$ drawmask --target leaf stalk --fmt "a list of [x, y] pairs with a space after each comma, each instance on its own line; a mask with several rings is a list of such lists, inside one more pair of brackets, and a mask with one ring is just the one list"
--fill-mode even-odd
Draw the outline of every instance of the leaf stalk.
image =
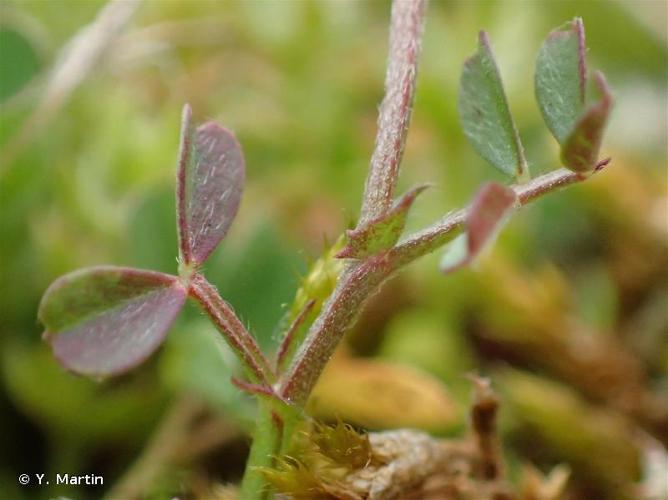
[[275, 377], [270, 364], [261, 351], [255, 339], [244, 326], [228, 303], [222, 299], [217, 290], [201, 273], [195, 273], [190, 282], [189, 295], [197, 301], [210, 318], [217, 328], [223, 335], [228, 344], [239, 357], [252, 383], [268, 386], [274, 381]]

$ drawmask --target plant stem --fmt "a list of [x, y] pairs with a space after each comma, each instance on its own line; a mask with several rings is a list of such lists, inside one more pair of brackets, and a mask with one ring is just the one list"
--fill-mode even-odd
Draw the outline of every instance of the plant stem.
[[[365, 186], [358, 229], [370, 221], [383, 215], [391, 208], [411, 115], [426, 7], [426, 0], [394, 0], [392, 8], [389, 38], [388, 62], [385, 81], [385, 95], [380, 107], [376, 141]], [[335, 290], [308, 333], [306, 338], [293, 358], [287, 373], [280, 383], [279, 395], [299, 405], [304, 403], [320, 373], [341, 338], [341, 326], [344, 330], [352, 321], [365, 299], [384, 279], [383, 273], [375, 272], [376, 280], [371, 280], [366, 277], [372, 269], [370, 265], [352, 264], [343, 273]], [[320, 358], [315, 365], [312, 360], [313, 356]]]
[[359, 226], [385, 213], [391, 207], [410, 120], [414, 96], [418, 62], [426, 8], [426, 0], [394, 0], [392, 9], [389, 42], [388, 64], [385, 81], [385, 96], [380, 107], [375, 148], [372, 156], [364, 193]]
[[214, 286], [208, 282], [203, 275], [196, 273], [191, 278], [189, 289], [190, 296], [197, 300], [219, 330], [223, 335], [228, 344], [238, 356], [252, 382], [269, 387], [274, 380], [275, 376], [270, 364], [261, 351], [256, 341], [240, 321], [229, 304], [222, 299]]
[[300, 329], [315, 306], [315, 299], [310, 299], [299, 313], [288, 328], [276, 354], [276, 372], [279, 373], [283, 370], [288, 354], [293, 346], [294, 339], [296, 332]]
[[269, 485], [262, 474], [261, 468], [271, 468], [274, 464], [275, 457], [279, 455], [282, 443], [284, 427], [284, 421], [269, 404], [260, 401], [258, 415], [250, 452], [240, 490], [239, 499], [246, 499], [261, 500], [270, 498], [271, 493]]
[[[325, 365], [366, 300], [374, 293], [383, 282], [397, 270], [420, 257], [430, 253], [449, 241], [464, 228], [467, 217], [468, 209], [461, 209], [450, 213], [433, 225], [409, 237], [389, 251], [350, 264], [339, 279], [335, 290], [324, 305], [320, 314], [312, 325], [286, 373], [279, 381], [277, 392], [284, 399], [302, 407], [306, 402]], [[562, 168], [536, 178], [524, 184], [511, 186], [518, 197], [518, 203], [522, 206], [546, 194], [568, 185], [585, 180], [584, 176]]]
[[304, 405], [322, 370], [334, 351], [344, 333], [354, 320], [356, 315], [366, 300], [392, 272], [385, 254], [351, 265], [345, 270], [340, 278], [336, 288], [323, 307], [321, 313], [312, 325], [286, 373], [279, 382], [278, 396], [298, 406]]
[[[275, 376], [269, 363], [262, 353], [257, 343], [238, 318], [230, 306], [220, 296], [215, 288], [200, 273], [195, 273], [190, 280], [189, 293], [198, 301], [242, 362], [251, 381], [261, 389], [265, 388], [270, 392]], [[258, 398], [259, 409], [250, 453], [241, 486], [240, 498], [258, 500], [269, 498], [270, 492], [269, 486], [261, 472], [262, 467], [268, 468], [272, 466], [274, 459], [280, 452], [283, 435], [284, 419], [279, 417], [278, 410], [271, 403]]]

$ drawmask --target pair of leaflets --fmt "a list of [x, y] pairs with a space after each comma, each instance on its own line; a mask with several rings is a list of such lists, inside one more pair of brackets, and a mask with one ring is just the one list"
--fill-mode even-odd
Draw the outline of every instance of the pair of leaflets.
[[[599, 72], [594, 73], [594, 82], [601, 96], [598, 101], [588, 104], [586, 100], [587, 69], [584, 27], [581, 19], [577, 18], [562, 27], [551, 32], [541, 47], [536, 63], [535, 78], [536, 99], [545, 122], [561, 147], [561, 161], [565, 167], [584, 176], [596, 171], [603, 134], [612, 105], [612, 98], [603, 74]], [[520, 138], [511, 114], [499, 71], [495, 61], [487, 33], [480, 32], [478, 51], [466, 61], [460, 80], [459, 111], [464, 133], [478, 154], [499, 170], [521, 183], [529, 179], [528, 165]], [[514, 191], [499, 184], [488, 184], [482, 188], [469, 208], [466, 233], [454, 240], [444, 255], [441, 266], [444, 271], [452, 271], [472, 261], [497, 233], [517, 203]]]
[[[594, 82], [601, 96], [599, 100], [588, 104], [586, 98], [587, 71], [584, 27], [581, 18], [576, 18], [565, 26], [550, 33], [539, 51], [534, 77], [536, 99], [546, 124], [561, 146], [561, 159], [564, 166], [576, 172], [586, 174], [595, 169], [605, 127], [612, 104], [612, 98], [604, 77], [600, 72], [594, 73]], [[499, 71], [494, 58], [488, 36], [485, 32], [480, 32], [478, 51], [465, 63], [460, 82], [459, 105], [460, 116], [466, 137], [481, 156], [498, 169], [521, 182], [528, 180], [528, 169], [522, 145], [510, 111]]]
[[46, 328], [44, 336], [51, 345], [57, 359], [68, 369], [76, 373], [101, 378], [122, 373], [141, 363], [159, 347], [189, 294], [189, 277], [202, 264], [225, 236], [238, 210], [245, 177], [245, 167], [241, 149], [232, 133], [212, 121], [195, 128], [192, 124], [190, 107], [186, 105], [183, 111], [180, 155], [177, 177], [177, 222], [179, 237], [180, 265], [185, 271], [181, 277], [150, 271], [123, 267], [101, 266], [83, 269], [60, 277], [45, 292], [39, 308], [39, 318]]

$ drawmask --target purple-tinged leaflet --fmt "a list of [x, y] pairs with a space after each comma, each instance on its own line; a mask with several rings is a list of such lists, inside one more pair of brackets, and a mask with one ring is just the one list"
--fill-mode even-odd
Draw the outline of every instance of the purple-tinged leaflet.
[[589, 106], [581, 115], [562, 146], [561, 156], [563, 164], [569, 169], [579, 173], [592, 173], [598, 166], [599, 160], [598, 156], [608, 118], [612, 108], [613, 100], [602, 72], [595, 72], [594, 81], [601, 94], [600, 100]]
[[517, 195], [513, 189], [494, 182], [490, 182], [484, 185], [477, 193], [470, 207], [466, 220], [466, 232], [458, 237], [452, 242], [441, 260], [441, 270], [446, 273], [451, 272], [471, 263], [493, 241], [517, 203]]
[[201, 265], [226, 234], [238, 210], [245, 179], [245, 167], [241, 149], [234, 135], [214, 122], [207, 122], [195, 129], [191, 122], [191, 107], [186, 104], [183, 111], [180, 154], [177, 176], [177, 217], [181, 262], [187, 265], [193, 264], [197, 266]]
[[168, 329], [183, 305], [188, 292], [176, 277], [156, 272], [112, 266], [100, 266], [76, 271], [58, 278], [45, 292], [39, 308], [39, 320], [47, 327], [43, 337], [51, 344], [55, 356], [65, 368], [79, 374], [100, 378], [120, 374], [138, 365], [154, 352], [164, 339]]

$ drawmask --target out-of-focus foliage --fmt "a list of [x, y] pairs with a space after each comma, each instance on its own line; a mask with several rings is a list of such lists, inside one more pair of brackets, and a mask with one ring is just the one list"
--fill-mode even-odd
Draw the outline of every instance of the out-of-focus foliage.
[[[206, 274], [268, 350], [276, 344], [275, 326], [286, 310], [309, 263], [357, 217], [383, 86], [389, 6], [386, 2], [145, 2], [57, 111], [33, 115], [62, 49], [103, 8], [103, 1], [5, 1], [0, 4], [0, 371], [0, 488], [3, 498], [100, 497], [100, 490], [74, 487], [19, 488], [18, 473], [103, 473], [106, 489], [129, 467], [167, 407], [183, 393], [197, 394], [212, 412], [243, 432], [253, 414], [252, 402], [230, 386], [228, 378], [238, 369], [194, 307], [187, 307], [157, 358], [124, 377], [99, 384], [62, 372], [42, 341], [35, 313], [42, 293], [57, 276], [87, 265], [112, 264], [175, 272], [177, 244], [173, 194], [181, 105], [190, 101], [197, 122], [213, 119], [234, 131], [244, 151], [247, 169], [246, 191], [237, 218], [223, 246], [205, 263]], [[668, 51], [665, 2], [568, 1], [554, 2], [444, 1], [429, 6], [412, 127], [408, 138], [399, 190], [427, 181], [436, 185], [417, 200], [406, 225], [409, 232], [466, 203], [483, 180], [506, 180], [476, 155], [463, 136], [457, 113], [457, 86], [463, 62], [475, 49], [478, 29], [485, 29], [494, 40], [494, 51], [533, 175], [558, 167], [558, 147], [543, 124], [532, 87], [534, 61], [546, 32], [579, 14], [586, 25], [589, 64], [606, 72], [616, 103], [600, 156], [613, 156], [613, 165], [590, 181], [532, 204], [513, 219], [479, 267], [443, 277], [437, 270], [437, 256], [425, 258], [394, 279], [372, 301], [348, 339], [353, 353], [405, 363], [436, 376], [463, 410], [468, 404], [467, 370], [489, 373], [501, 392], [512, 468], [530, 460], [544, 472], [560, 461], [572, 467], [570, 490], [578, 499], [628, 489], [640, 476], [644, 444], [636, 439], [612, 444], [587, 415], [594, 415], [615, 430], [620, 420], [668, 442], [661, 430], [668, 376], [668, 251], [666, 164]], [[229, 439], [210, 454], [176, 468], [195, 490], [215, 480], [236, 480], [244, 459], [243, 439]], [[601, 453], [565, 441], [558, 429], [568, 424]], [[500, 362], [514, 365], [517, 372], [497, 372]], [[541, 398], [551, 398], [548, 412]]]
[[2, 47], [3, 55], [1, 61], [0, 72], [4, 75], [0, 82], [0, 102], [5, 100], [13, 95], [23, 87], [29, 81], [36, 76], [40, 65], [38, 56], [28, 37], [18, 30], [2, 26], [0, 29], [0, 47]]

